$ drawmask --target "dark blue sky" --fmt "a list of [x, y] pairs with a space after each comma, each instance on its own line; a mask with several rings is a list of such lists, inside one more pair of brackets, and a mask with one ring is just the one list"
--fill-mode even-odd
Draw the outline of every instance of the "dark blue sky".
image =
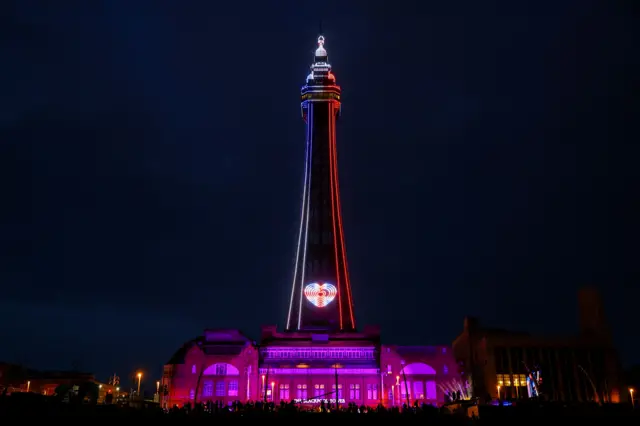
[[630, 2], [574, 1], [331, 1], [317, 2], [105, 1], [45, 2], [12, 0], [0, 5], [0, 359], [43, 368], [83, 368], [105, 376], [113, 370], [125, 377], [139, 367], [158, 377], [161, 366], [181, 343], [209, 327], [234, 327], [256, 338], [261, 324], [284, 323], [291, 279], [303, 172], [304, 124], [300, 117], [299, 90], [309, 69], [321, 18], [334, 71], [343, 89], [343, 112], [338, 135], [345, 228], [358, 323], [381, 323], [386, 343], [450, 343], [461, 329], [464, 314], [479, 315], [486, 324], [549, 333], [568, 333], [576, 331], [576, 289], [589, 283], [601, 288], [625, 363], [640, 359], [636, 314], [639, 292], [638, 125], [631, 91], [639, 70]]

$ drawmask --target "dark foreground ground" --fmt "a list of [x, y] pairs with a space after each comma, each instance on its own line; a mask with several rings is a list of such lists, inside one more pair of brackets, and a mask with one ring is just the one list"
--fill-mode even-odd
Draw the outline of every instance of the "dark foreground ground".
[[502, 424], [517, 425], [523, 423], [550, 426], [544, 423], [559, 421], [568, 425], [578, 424], [586, 422], [605, 425], [622, 424], [633, 424], [640, 425], [640, 410], [634, 410], [628, 405], [619, 404], [602, 406], [594, 405], [576, 405], [528, 403], [510, 407], [494, 406], [479, 406], [479, 418], [472, 418], [459, 414], [451, 414], [448, 410], [431, 407], [417, 408], [403, 411], [397, 410], [369, 409], [363, 412], [356, 407], [345, 407], [340, 411], [320, 413], [316, 412], [300, 411], [296, 407], [272, 408], [245, 407], [238, 411], [216, 410], [207, 411], [203, 406], [188, 410], [177, 410], [167, 413], [157, 407], [137, 408], [125, 406], [64, 403], [55, 398], [36, 395], [27, 397], [23, 394], [9, 396], [0, 397], [0, 419], [19, 419], [25, 417], [110, 417], [114, 420], [121, 418], [156, 419], [165, 421], [195, 419], [203, 421], [288, 420], [304, 422], [308, 420], [351, 421], [361, 420], [394, 424], [410, 422], [449, 425], [489, 425]]

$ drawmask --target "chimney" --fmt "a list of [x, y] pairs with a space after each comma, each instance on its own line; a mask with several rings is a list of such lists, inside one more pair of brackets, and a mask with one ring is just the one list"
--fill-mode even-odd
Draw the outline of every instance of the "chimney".
[[467, 332], [472, 333], [478, 329], [479, 327], [479, 322], [478, 318], [474, 317], [469, 317], [469, 316], [464, 318], [464, 330]]
[[579, 321], [580, 333], [585, 336], [605, 338], [609, 338], [610, 333], [607, 321], [605, 316], [603, 303], [599, 291], [594, 287], [586, 287], [579, 290], [578, 295]]

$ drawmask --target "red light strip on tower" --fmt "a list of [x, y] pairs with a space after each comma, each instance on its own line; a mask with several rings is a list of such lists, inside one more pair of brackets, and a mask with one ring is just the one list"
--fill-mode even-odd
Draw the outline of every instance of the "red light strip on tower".
[[354, 315], [348, 268], [345, 243], [342, 220], [341, 214], [342, 214], [340, 199], [339, 185], [337, 167], [337, 149], [336, 136], [335, 131], [332, 134], [332, 140], [329, 142], [332, 147], [332, 163], [334, 164], [333, 173], [334, 175], [333, 180], [335, 183], [335, 195], [337, 207], [337, 213], [339, 227], [342, 257], [343, 264], [345, 275], [345, 287], [347, 294], [348, 303], [351, 322], [351, 328], [355, 330], [355, 317]]
[[[338, 207], [338, 223], [340, 230], [340, 247], [342, 250], [342, 264], [344, 267], [344, 273], [345, 287], [347, 291], [347, 298], [349, 301], [349, 315], [351, 318], [351, 328], [355, 330], [356, 326], [355, 316], [353, 313], [353, 301], [351, 298], [351, 283], [349, 279], [349, 268], [347, 264], [347, 248], [345, 247], [344, 236], [344, 230], [342, 226], [342, 206], [340, 203], [340, 185], [338, 181], [338, 172], [337, 168], [334, 168], [336, 188], [336, 200]], [[333, 161], [337, 167], [338, 162], [338, 150], [334, 133], [333, 144]]]
[[330, 126], [329, 133], [330, 139], [329, 144], [330, 176], [331, 196], [332, 218], [335, 257], [336, 277], [336, 283], [338, 290], [339, 318], [340, 329], [343, 330], [342, 300], [341, 281], [339, 264], [338, 247], [338, 237], [336, 223], [336, 215], [340, 215], [336, 210], [336, 203], [335, 198], [336, 182], [334, 181], [336, 164], [334, 162], [334, 155], [333, 155], [335, 136], [335, 120], [333, 108], [333, 103], [329, 103], [329, 122]]

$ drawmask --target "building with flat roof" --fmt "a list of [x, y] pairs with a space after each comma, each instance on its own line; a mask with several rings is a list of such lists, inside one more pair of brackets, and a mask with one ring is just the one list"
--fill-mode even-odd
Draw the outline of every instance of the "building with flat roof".
[[[454, 354], [465, 376], [469, 377], [474, 394], [486, 400], [491, 398], [512, 399], [528, 398], [539, 391], [540, 397], [551, 400], [573, 402], [619, 402], [627, 396], [621, 390], [620, 366], [605, 317], [602, 302], [597, 291], [592, 288], [581, 289], [578, 295], [580, 329], [576, 335], [562, 336], [540, 336], [527, 333], [483, 327], [476, 318], [465, 318], [463, 331], [453, 342]], [[540, 382], [530, 386], [531, 375], [540, 374]]]

